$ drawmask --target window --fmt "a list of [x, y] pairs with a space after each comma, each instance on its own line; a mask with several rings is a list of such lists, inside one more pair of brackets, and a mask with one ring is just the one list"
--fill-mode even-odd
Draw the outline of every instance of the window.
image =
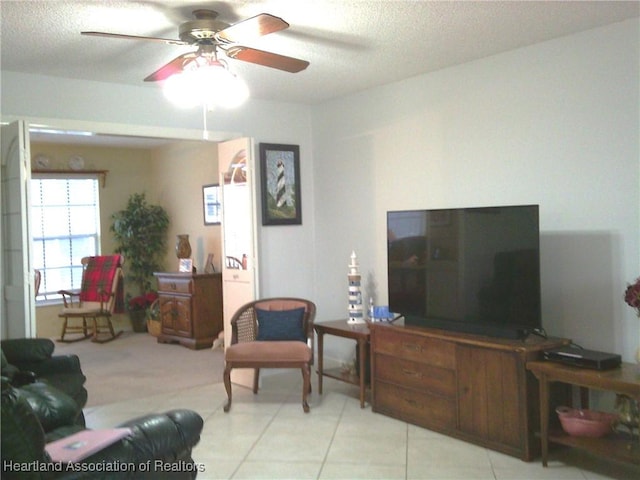
[[31, 183], [31, 224], [33, 244], [33, 267], [43, 272], [38, 301], [56, 300], [62, 297], [55, 292], [61, 290], [80, 290], [82, 273], [81, 257], [99, 254], [100, 236], [100, 223], [98, 185], [98, 178], [40, 178], [35, 175]]

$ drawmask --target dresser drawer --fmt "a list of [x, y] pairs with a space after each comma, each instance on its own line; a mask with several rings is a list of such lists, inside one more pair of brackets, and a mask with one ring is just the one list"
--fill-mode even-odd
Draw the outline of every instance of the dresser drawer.
[[375, 365], [376, 363], [376, 380], [380, 380], [386, 382], [426, 391], [444, 396], [451, 397], [452, 403], [455, 399], [456, 389], [456, 382], [455, 371], [422, 363], [397, 358], [379, 354], [376, 354]]
[[448, 429], [456, 428], [456, 414], [455, 401], [449, 398], [441, 396], [399, 387], [382, 381], [376, 381], [374, 403], [376, 412], [386, 414], [421, 426]]
[[376, 332], [375, 345], [375, 352], [399, 358], [427, 364], [447, 369], [455, 369], [456, 363], [455, 344], [444, 340], [420, 336], [415, 334], [399, 332], [391, 329], [385, 329], [383, 333]]
[[177, 276], [167, 277], [158, 277], [158, 291], [161, 293], [174, 293], [193, 294], [193, 281], [190, 275], [187, 277], [181, 278]]

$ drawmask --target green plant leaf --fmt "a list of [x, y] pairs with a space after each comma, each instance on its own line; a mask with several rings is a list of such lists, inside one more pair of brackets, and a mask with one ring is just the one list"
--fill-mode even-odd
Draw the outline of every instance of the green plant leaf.
[[127, 278], [136, 284], [141, 295], [152, 289], [153, 272], [163, 270], [162, 262], [166, 253], [167, 243], [167, 234], [170, 221], [166, 210], [161, 206], [148, 204], [145, 197], [145, 193], [134, 193], [129, 198], [125, 209], [113, 214], [110, 230], [113, 234], [116, 245], [115, 251], [124, 255], [125, 259], [124, 268]]

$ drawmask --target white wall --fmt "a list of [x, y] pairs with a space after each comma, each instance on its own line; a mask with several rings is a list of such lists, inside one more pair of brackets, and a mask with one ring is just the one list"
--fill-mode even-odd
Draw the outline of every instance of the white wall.
[[[543, 297], [544, 325], [551, 334], [569, 336], [586, 347], [621, 352], [629, 361], [639, 344], [639, 321], [621, 299], [625, 284], [640, 275], [640, 191], [638, 21], [633, 20], [506, 53], [354, 95], [314, 107], [255, 101], [238, 110], [209, 114], [209, 130], [253, 137], [258, 142], [300, 144], [302, 184], [303, 226], [260, 228], [261, 280], [263, 296], [288, 294], [313, 297], [318, 306], [318, 321], [346, 317], [346, 273], [351, 249], [358, 253], [366, 285], [380, 303], [386, 301], [385, 212], [390, 209], [531, 203], [541, 205]], [[178, 112], [165, 101], [157, 88], [124, 86], [2, 72], [1, 115], [121, 124], [129, 126], [197, 130], [202, 128], [201, 111]], [[350, 345], [334, 355], [352, 354]]]
[[386, 303], [386, 211], [394, 209], [431, 208], [520, 204], [540, 204], [541, 214], [543, 325], [550, 334], [568, 337], [587, 348], [618, 352], [631, 361], [639, 344], [640, 321], [622, 299], [625, 284], [640, 276], [640, 260], [639, 23], [637, 19], [510, 52], [378, 88], [319, 106], [313, 114], [316, 222], [316, 299], [322, 307], [321, 320], [346, 316], [346, 267], [351, 249], [358, 253], [366, 286], [380, 304]]
[[[156, 135], [160, 132], [166, 132], [168, 137], [197, 138], [204, 126], [201, 110], [179, 110], [168, 103], [157, 86], [144, 86], [136, 87], [32, 75], [2, 71], [1, 111], [3, 120], [15, 118], [25, 118], [34, 122], [43, 120], [69, 128], [97, 130], [107, 133], [141, 134]], [[241, 108], [229, 111], [218, 110], [208, 114], [207, 127], [215, 139], [226, 139], [247, 136], [258, 142], [293, 144], [300, 145], [303, 221], [301, 226], [270, 226], [259, 229], [259, 248], [261, 256], [260, 277], [262, 296], [291, 295], [313, 298], [314, 294], [312, 266], [314, 207], [310, 106], [252, 100]], [[200, 221], [202, 215], [200, 201], [193, 211]], [[202, 182], [197, 180], [193, 187], [201, 197]], [[260, 162], [256, 154], [256, 166]]]

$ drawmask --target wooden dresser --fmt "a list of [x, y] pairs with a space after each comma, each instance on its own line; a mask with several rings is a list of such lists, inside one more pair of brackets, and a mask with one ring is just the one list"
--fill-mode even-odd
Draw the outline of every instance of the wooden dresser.
[[532, 336], [528, 341], [500, 339], [411, 326], [371, 323], [372, 411], [384, 414], [529, 461], [540, 453], [540, 440], [534, 435], [539, 425], [538, 382], [526, 368], [526, 362], [540, 358], [542, 350], [566, 344], [570, 341], [558, 339], [547, 340]]
[[178, 343], [192, 349], [210, 348], [223, 327], [222, 283], [221, 273], [203, 274], [179, 273], [168, 273], [160, 272], [154, 274], [158, 282], [158, 290], [160, 306], [161, 333], [158, 337], [158, 343]]

